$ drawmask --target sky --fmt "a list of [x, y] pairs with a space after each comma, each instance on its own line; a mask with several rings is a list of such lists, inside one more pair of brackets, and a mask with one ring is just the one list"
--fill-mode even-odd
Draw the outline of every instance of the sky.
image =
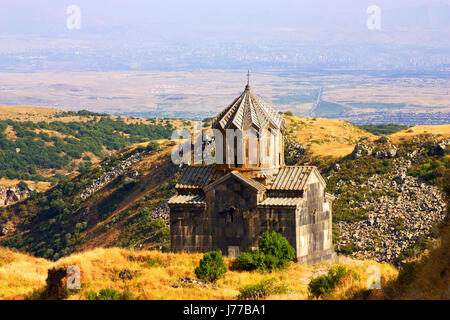
[[0, 34], [10, 34], [55, 36], [66, 31], [67, 7], [76, 4], [81, 10], [82, 26], [79, 33], [95, 33], [106, 34], [119, 30], [132, 29], [136, 32], [150, 32], [161, 38], [167, 37], [176, 39], [185, 37], [210, 38], [216, 36], [238, 38], [256, 34], [262, 37], [266, 35], [279, 32], [281, 36], [290, 32], [305, 33], [321, 30], [335, 31], [340, 30], [356, 30], [365, 28], [367, 17], [366, 9], [371, 5], [376, 5], [381, 9], [382, 28], [389, 30], [401, 28], [418, 29], [448, 29], [450, 25], [450, 1], [416, 0], [357, 0], [253, 0], [249, 1], [237, 0], [101, 0], [57, 0], [0, 0]]

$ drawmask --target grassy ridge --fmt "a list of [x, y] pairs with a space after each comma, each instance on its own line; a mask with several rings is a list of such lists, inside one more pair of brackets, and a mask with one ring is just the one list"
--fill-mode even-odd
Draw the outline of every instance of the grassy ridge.
[[[80, 121], [68, 122], [56, 121], [48, 122], [42, 121], [37, 123], [29, 121], [0, 120], [0, 178], [42, 181], [54, 181], [51, 177], [57, 177], [58, 170], [65, 172], [71, 172], [75, 170], [81, 171], [92, 164], [94, 158], [101, 159], [114, 152], [132, 144], [170, 138], [173, 128], [171, 123], [163, 124], [126, 123], [122, 118], [113, 119], [108, 116], [94, 114], [93, 119], [84, 122]], [[93, 115], [80, 112], [76, 115], [87, 117]], [[58, 116], [63, 117], [63, 113]]]

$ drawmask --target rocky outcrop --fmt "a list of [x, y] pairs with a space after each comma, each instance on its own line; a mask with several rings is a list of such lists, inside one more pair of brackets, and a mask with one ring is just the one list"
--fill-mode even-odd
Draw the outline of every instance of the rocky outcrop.
[[143, 271], [139, 270], [135, 270], [123, 269], [119, 274], [119, 278], [122, 280], [130, 280], [137, 276], [137, 275]]
[[306, 149], [303, 145], [296, 143], [296, 142], [289, 139], [285, 139], [286, 152], [285, 156], [286, 160], [292, 164], [296, 164], [300, 163], [304, 159], [307, 154], [307, 150]]
[[[127, 158], [111, 169], [104, 173], [92, 183], [92, 185], [84, 190], [80, 196], [82, 200], [86, 199], [91, 195], [101, 189], [115, 179], [120, 175], [129, 169], [135, 164], [139, 162], [143, 157], [149, 153], [148, 151], [141, 151], [143, 152], [136, 153]], [[140, 174], [136, 169], [130, 173], [131, 177], [136, 177]]]
[[176, 288], [194, 286], [198, 286], [206, 288], [208, 288], [212, 286], [214, 287], [216, 285], [202, 281], [190, 278], [180, 278], [174, 285], [173, 283], [172, 287]]
[[0, 236], [4, 236], [8, 234], [10, 232], [10, 228], [8, 226], [4, 225], [0, 225]]
[[354, 160], [358, 159], [363, 156], [367, 155], [371, 155], [373, 153], [374, 147], [372, 146], [370, 146], [362, 142], [358, 142], [360, 143], [357, 143], [353, 151], [350, 155], [350, 158]]
[[21, 190], [17, 187], [11, 187], [7, 188], [2, 186], [0, 186], [0, 206], [4, 206], [9, 205], [22, 200], [26, 198], [30, 195], [30, 191], [28, 190]]
[[58, 268], [54, 267], [56, 268], [49, 269], [46, 281], [46, 285], [45, 289], [44, 298], [48, 300], [62, 300], [67, 298], [67, 282], [68, 278], [67, 269], [63, 268]]
[[167, 202], [162, 205], [158, 207], [151, 211], [150, 216], [151, 219], [153, 220], [157, 219], [161, 219], [165, 221], [166, 226], [169, 226], [170, 216], [170, 209], [167, 203]]
[[[395, 262], [402, 252], [417, 241], [420, 237], [428, 235], [433, 225], [442, 221], [446, 215], [446, 207], [443, 194], [439, 188], [435, 186], [422, 181], [415, 177], [407, 176], [407, 171], [411, 163], [410, 159], [398, 158], [393, 161], [393, 173], [381, 175], [374, 175], [358, 187], [367, 188], [371, 191], [365, 195], [365, 200], [359, 204], [360, 209], [367, 210], [368, 220], [351, 223], [342, 221], [337, 223], [341, 234], [338, 247], [349, 246], [356, 248], [352, 254], [353, 257], [374, 259], [380, 262]], [[355, 183], [349, 182], [344, 183], [340, 181], [339, 186], [355, 187]], [[371, 196], [371, 194], [381, 194], [390, 192], [380, 197]], [[408, 155], [412, 158], [416, 157], [417, 153]]]
[[442, 156], [448, 154], [450, 154], [450, 139], [446, 139], [439, 142], [435, 146], [431, 148], [429, 154], [432, 155]]
[[378, 159], [388, 159], [393, 158], [396, 156], [397, 152], [397, 148], [396, 146], [392, 144], [387, 144], [389, 145], [385, 145], [379, 150], [378, 150], [374, 153], [374, 157]]

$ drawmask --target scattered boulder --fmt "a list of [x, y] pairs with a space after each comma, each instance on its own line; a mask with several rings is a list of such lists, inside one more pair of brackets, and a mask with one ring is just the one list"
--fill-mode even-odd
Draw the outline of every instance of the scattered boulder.
[[371, 146], [364, 144], [366, 143], [360, 142], [358, 143], [357, 143], [353, 151], [350, 156], [353, 160], [359, 159], [361, 157], [365, 155], [371, 155], [375, 147]]
[[49, 300], [61, 300], [66, 299], [68, 295], [67, 280], [69, 276], [67, 272], [66, 268], [53, 268], [48, 270], [48, 274], [47, 276], [46, 283], [45, 298]]
[[397, 153], [397, 148], [395, 145], [391, 144], [389, 145], [387, 145], [382, 149], [375, 152], [374, 157], [378, 159], [390, 159], [395, 157]]
[[135, 178], [139, 176], [139, 172], [138, 170], [134, 170], [130, 173], [129, 177], [131, 178]]
[[9, 205], [22, 200], [30, 196], [30, 190], [20, 190], [20, 188], [16, 187], [11, 187], [5, 188], [7, 187], [0, 186], [0, 206], [4, 206]]
[[10, 230], [8, 226], [4, 225], [0, 225], [0, 236], [4, 236], [8, 234]]
[[182, 278], [178, 280], [179, 281], [175, 284], [171, 286], [175, 288], [189, 286], [195, 285], [194, 286], [206, 287], [210, 287], [212, 285], [214, 286], [214, 284], [209, 284], [209, 283], [202, 281], [194, 279], [188, 278]]
[[450, 143], [450, 139], [446, 139], [441, 141], [437, 144], [437, 145], [431, 148], [429, 154], [432, 155], [442, 156], [448, 154], [450, 154], [450, 146], [449, 148]]
[[296, 164], [296, 163], [300, 163], [304, 158], [306, 156], [307, 152], [306, 148], [302, 145], [299, 144], [294, 141], [287, 139], [286, 138], [285, 142], [287, 153], [286, 158], [291, 160], [290, 161], [292, 162]]
[[353, 181], [339, 181], [338, 187], [364, 188], [368, 189], [358, 207], [366, 211], [367, 219], [353, 223], [345, 221], [336, 222], [340, 232], [340, 236], [337, 248], [352, 248], [351, 257], [361, 259], [372, 259], [380, 262], [397, 263], [400, 255], [420, 238], [428, 235], [434, 225], [442, 221], [446, 215], [446, 206], [444, 194], [437, 186], [425, 182], [416, 177], [408, 176], [407, 172], [412, 162], [409, 158], [395, 158], [392, 165], [394, 169], [391, 173], [371, 176], [368, 180], [357, 184]]
[[141, 270], [135, 270], [123, 269], [119, 274], [119, 278], [123, 280], [130, 280], [134, 278], [135, 276], [141, 272]]

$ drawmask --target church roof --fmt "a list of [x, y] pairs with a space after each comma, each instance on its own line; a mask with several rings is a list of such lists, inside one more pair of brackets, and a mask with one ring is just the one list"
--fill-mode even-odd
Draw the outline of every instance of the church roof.
[[250, 85], [247, 85], [243, 93], [237, 98], [228, 107], [223, 110], [213, 119], [212, 128], [219, 129], [235, 129], [246, 130], [250, 128], [258, 129], [265, 128], [269, 123], [271, 127], [284, 131], [286, 126], [284, 118], [280, 114], [265, 103], [265, 102], [252, 92]]
[[205, 186], [209, 184], [215, 172], [215, 167], [209, 166], [188, 166], [179, 181], [175, 187], [175, 188], [192, 189], [201, 189]]
[[278, 197], [268, 197], [258, 204], [258, 206], [262, 206], [279, 207], [279, 206], [286, 207], [294, 207], [298, 205], [300, 205], [303, 200], [302, 198], [298, 198]]
[[171, 198], [168, 202], [168, 204], [172, 204], [191, 205], [205, 205], [206, 203], [206, 199], [204, 195], [196, 195], [191, 194], [187, 195], [176, 195]]
[[205, 187], [205, 191], [209, 189], [214, 188], [215, 186], [220, 184], [232, 177], [235, 177], [256, 191], [262, 191], [266, 190], [266, 187], [260, 183], [254, 180], [247, 177], [241, 173], [237, 171], [233, 171], [228, 174], [222, 177]]
[[[270, 188], [272, 190], [303, 190], [310, 174], [315, 170], [317, 170], [314, 166], [288, 166], [281, 168], [274, 181]], [[320, 174], [317, 175], [321, 180]]]

